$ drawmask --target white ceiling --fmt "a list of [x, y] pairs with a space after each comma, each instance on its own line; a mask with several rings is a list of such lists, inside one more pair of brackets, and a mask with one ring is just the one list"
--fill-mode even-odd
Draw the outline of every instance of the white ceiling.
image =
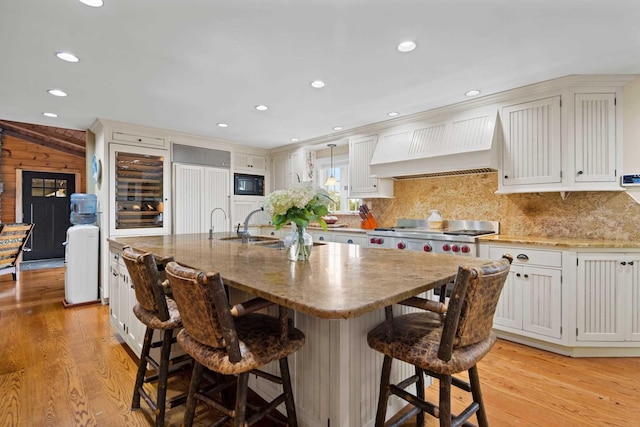
[[[207, 136], [267, 149], [289, 144], [291, 138], [305, 140], [335, 133], [334, 125], [349, 129], [389, 119], [386, 114], [394, 110], [406, 115], [465, 100], [464, 92], [476, 88], [486, 95], [570, 74], [635, 74], [640, 72], [640, 1], [636, 0], [133, 0], [106, 0], [103, 8], [91, 8], [75, 0], [0, 0], [0, 119], [86, 130], [97, 117]], [[401, 54], [395, 48], [403, 40], [415, 40], [419, 46], [413, 53]], [[55, 58], [57, 51], [70, 51], [81, 59], [74, 65]], [[53, 97], [45, 90], [58, 87], [70, 95], [65, 98]], [[326, 81], [326, 87], [318, 91], [308, 84], [317, 78]], [[271, 107], [265, 113], [254, 110], [258, 103]], [[46, 110], [60, 115], [52, 120], [41, 115]], [[218, 121], [230, 124], [228, 128], [217, 128]]]

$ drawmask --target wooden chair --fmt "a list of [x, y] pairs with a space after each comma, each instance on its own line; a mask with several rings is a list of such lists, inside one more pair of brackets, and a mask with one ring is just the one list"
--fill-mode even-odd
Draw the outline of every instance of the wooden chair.
[[26, 243], [30, 236], [35, 224], [21, 223], [8, 223], [4, 224], [0, 224], [0, 274], [11, 273], [14, 281], [17, 280], [19, 269], [17, 263]]
[[[301, 331], [289, 325], [287, 308], [279, 307], [279, 318], [254, 312], [270, 303], [258, 298], [245, 305], [231, 308], [219, 272], [204, 272], [180, 266], [172, 261], [166, 267], [166, 274], [183, 319], [184, 328], [178, 335], [178, 342], [195, 361], [183, 425], [187, 427], [192, 425], [198, 399], [223, 414], [222, 418], [212, 425], [220, 426], [233, 418], [233, 426], [249, 426], [266, 416], [284, 401], [289, 427], [298, 426], [287, 358], [304, 344], [305, 336]], [[283, 392], [264, 407], [256, 409], [255, 413], [247, 413], [248, 380], [250, 373], [283, 386]], [[208, 395], [198, 392], [205, 367], [217, 374], [226, 376], [227, 380], [216, 385]], [[235, 405], [225, 405], [222, 399], [214, 400], [213, 395], [229, 390], [236, 388]], [[258, 370], [272, 361], [279, 361], [280, 377]]]
[[[137, 302], [133, 309], [135, 315], [146, 327], [142, 351], [138, 367], [131, 406], [133, 411], [139, 409], [141, 396], [156, 414], [155, 426], [164, 426], [165, 411], [186, 401], [186, 392], [168, 401], [166, 400], [168, 378], [172, 375], [187, 368], [191, 364], [184, 364], [191, 359], [187, 354], [170, 358], [172, 344], [177, 341], [173, 336], [174, 330], [182, 328], [182, 321], [175, 302], [165, 295], [165, 290], [161, 284], [164, 277], [159, 271], [162, 267], [162, 263], [157, 264], [156, 259], [151, 253], [142, 253], [134, 251], [131, 247], [125, 247], [122, 256], [133, 284]], [[154, 400], [142, 386], [146, 383], [157, 381], [157, 392]], [[160, 359], [156, 361], [150, 354], [151, 348], [161, 346]], [[162, 341], [153, 342], [153, 335], [155, 330], [162, 330]], [[145, 376], [147, 369], [147, 365], [151, 366], [155, 373]], [[168, 257], [165, 262], [173, 259]]]
[[[417, 426], [424, 426], [424, 411], [438, 418], [441, 427], [447, 426], [472, 425], [466, 422], [475, 413], [480, 427], [488, 426], [487, 416], [484, 408], [476, 364], [489, 352], [496, 340], [492, 327], [496, 306], [509, 271], [512, 258], [509, 254], [501, 259], [479, 269], [474, 269], [464, 266], [459, 267], [448, 307], [439, 302], [414, 297], [399, 303], [428, 310], [394, 317], [391, 306], [385, 308], [386, 320], [369, 332], [367, 339], [370, 347], [384, 354], [378, 407], [375, 425], [379, 427], [385, 425], [387, 402], [390, 394], [399, 396], [414, 407], [392, 425], [397, 426], [417, 413]], [[451, 415], [451, 384], [472, 393], [473, 402], [457, 416]], [[389, 384], [392, 359], [397, 359], [415, 366], [415, 375], [397, 384]], [[425, 401], [424, 373], [439, 380], [439, 405]], [[451, 375], [465, 371], [469, 372], [470, 384]], [[416, 383], [416, 394], [412, 394], [404, 389]]]

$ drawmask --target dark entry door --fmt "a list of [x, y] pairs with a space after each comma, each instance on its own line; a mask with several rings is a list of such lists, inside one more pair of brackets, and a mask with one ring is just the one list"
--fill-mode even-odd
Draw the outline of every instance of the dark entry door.
[[55, 258], [64, 258], [64, 248], [63, 243], [66, 239], [66, 231], [71, 225], [69, 220], [70, 214], [70, 195], [75, 192], [75, 174], [67, 174], [43, 172], [23, 171], [23, 186], [22, 190], [23, 200], [23, 222], [35, 223], [30, 240], [25, 247], [32, 249], [23, 253], [23, 260], [33, 260]]

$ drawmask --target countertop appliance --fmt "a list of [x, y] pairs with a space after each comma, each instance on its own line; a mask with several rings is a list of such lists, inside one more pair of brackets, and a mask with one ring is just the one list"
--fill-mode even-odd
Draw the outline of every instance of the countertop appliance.
[[396, 227], [384, 228], [377, 228], [367, 232], [368, 247], [394, 248], [402, 250], [407, 250], [475, 257], [478, 255], [478, 236], [495, 234], [499, 233], [499, 221], [485, 221], [451, 220], [442, 222], [443, 228], [438, 230], [429, 228], [427, 220], [399, 219]]

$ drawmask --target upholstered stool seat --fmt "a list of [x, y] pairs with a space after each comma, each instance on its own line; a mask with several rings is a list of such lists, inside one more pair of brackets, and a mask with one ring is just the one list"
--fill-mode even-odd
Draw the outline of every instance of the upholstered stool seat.
[[[146, 327], [144, 339], [137, 372], [131, 406], [133, 411], [139, 409], [141, 398], [145, 400], [155, 415], [155, 426], [160, 427], [164, 425], [166, 408], [171, 408], [186, 402], [187, 392], [182, 393], [167, 401], [167, 385], [169, 377], [191, 366], [191, 357], [185, 354], [171, 358], [171, 349], [176, 340], [173, 332], [182, 328], [182, 320], [175, 301], [166, 296], [165, 290], [162, 286], [163, 275], [159, 270], [162, 266], [151, 253], [145, 253], [137, 252], [130, 247], [125, 247], [122, 256], [129, 273], [134, 289], [137, 302], [133, 309], [134, 314]], [[142, 385], [156, 381], [156, 394], [153, 398]], [[160, 356], [158, 360], [151, 356], [151, 348], [161, 346]], [[157, 342], [153, 342], [154, 331], [161, 331], [162, 339]], [[148, 365], [156, 372], [146, 376]], [[173, 259], [169, 258], [162, 261], [167, 262]]]
[[[178, 335], [178, 342], [195, 360], [184, 419], [184, 426], [190, 427], [193, 423], [197, 401], [201, 401], [224, 416], [212, 425], [221, 426], [233, 418], [233, 427], [249, 426], [266, 416], [280, 404], [285, 403], [289, 427], [297, 427], [297, 421], [287, 357], [301, 347], [305, 341], [304, 333], [290, 325], [287, 308], [278, 307], [279, 317], [254, 312], [271, 304], [259, 298], [250, 301], [246, 304], [230, 307], [220, 274], [216, 271], [206, 273], [181, 266], [172, 261], [166, 267], [166, 274], [182, 316], [184, 327]], [[248, 375], [252, 374], [281, 385], [284, 391], [264, 406], [247, 413]], [[217, 374], [218, 383], [207, 393], [198, 392], [205, 368]], [[280, 377], [258, 369], [273, 361], [279, 361]], [[236, 389], [234, 404], [217, 397], [221, 392]]]
[[[477, 269], [461, 266], [458, 271], [448, 306], [444, 305], [444, 291], [439, 302], [413, 297], [399, 303], [426, 310], [394, 317], [392, 307], [385, 307], [386, 320], [368, 333], [367, 340], [370, 347], [384, 355], [378, 406], [375, 425], [381, 427], [385, 425], [387, 402], [391, 394], [398, 396], [414, 406], [391, 425], [397, 426], [413, 415], [417, 415], [416, 424], [420, 426], [424, 425], [424, 412], [439, 418], [440, 427], [471, 425], [467, 420], [475, 414], [480, 426], [488, 427], [488, 420], [484, 407], [476, 364], [490, 351], [496, 340], [492, 327], [494, 313], [512, 261], [511, 256], [505, 255], [503, 259]], [[473, 402], [456, 416], [451, 413], [451, 385], [472, 393]], [[395, 384], [390, 383], [391, 366], [394, 359], [414, 365], [415, 374]], [[424, 378], [426, 374], [439, 380], [439, 400], [437, 404], [425, 400]], [[469, 383], [452, 375], [465, 371], [469, 372]], [[405, 389], [415, 384], [415, 395]]]

